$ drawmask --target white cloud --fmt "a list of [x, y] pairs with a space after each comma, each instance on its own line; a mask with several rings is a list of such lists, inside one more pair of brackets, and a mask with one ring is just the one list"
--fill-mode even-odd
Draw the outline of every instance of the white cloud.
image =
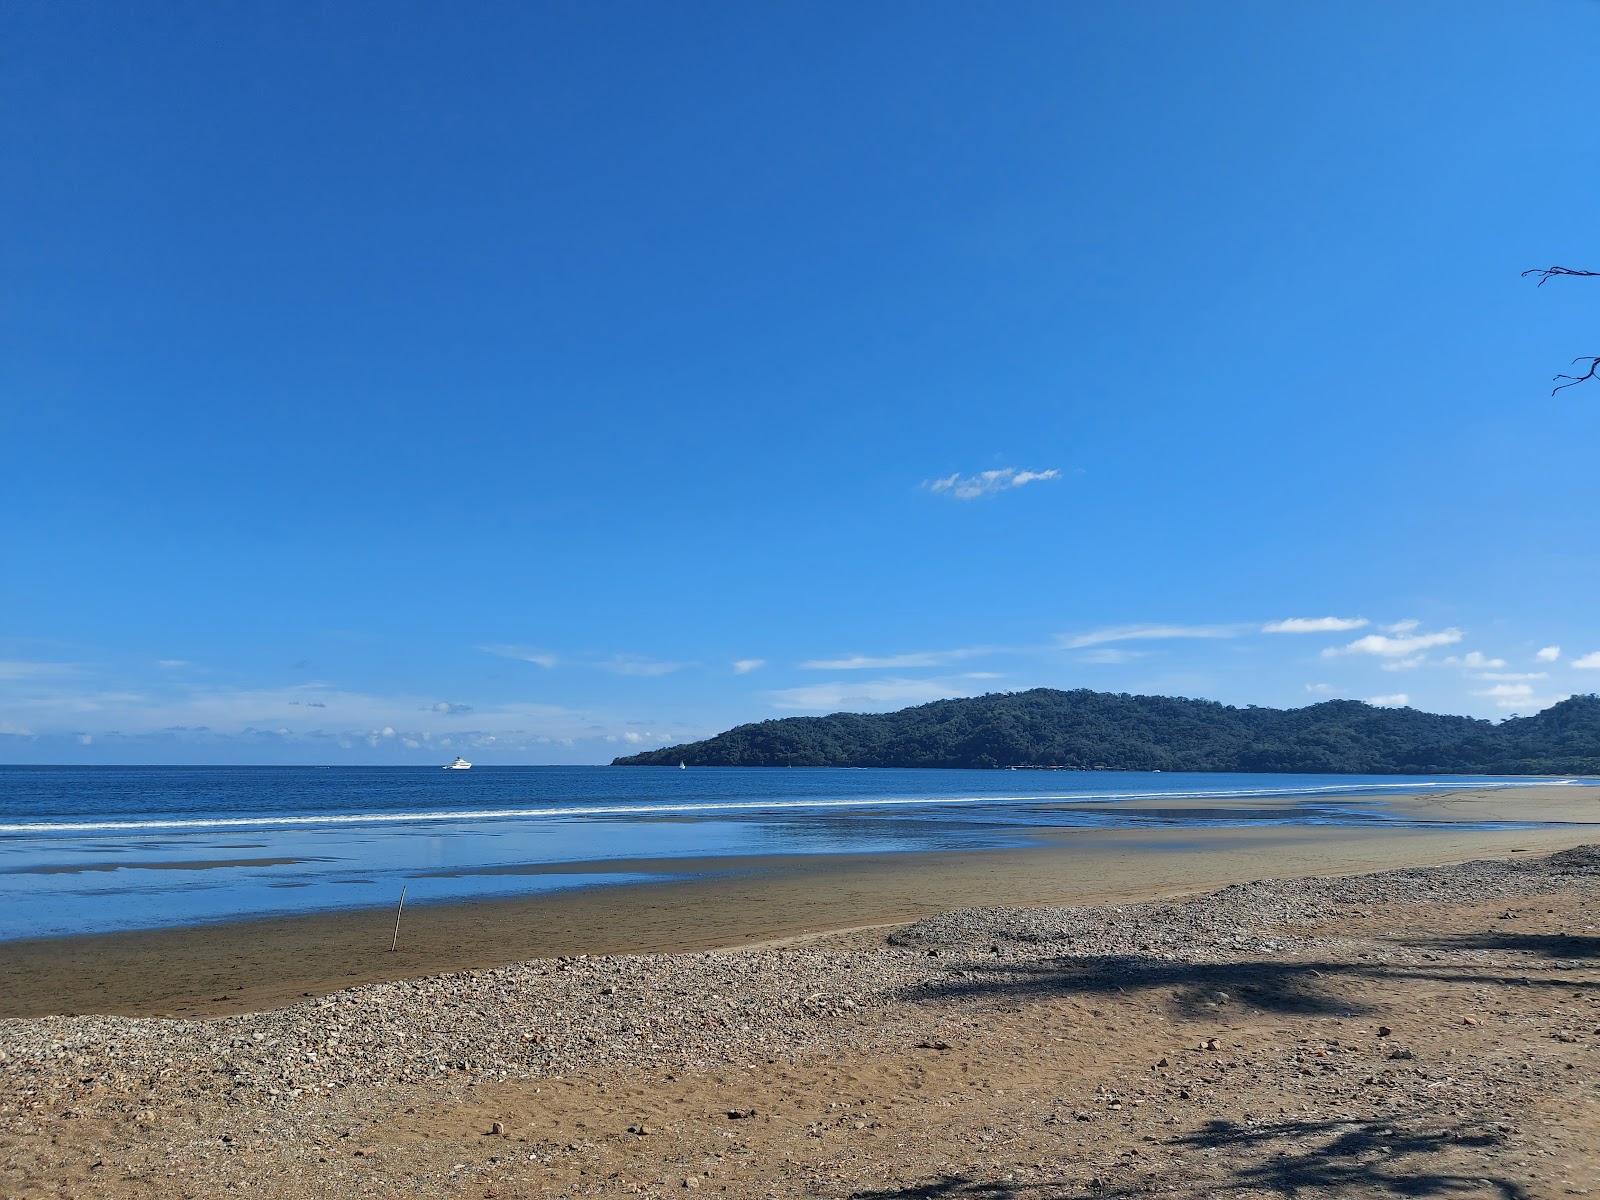
[[1307, 692], [1318, 694], [1332, 694], [1335, 690], [1333, 685], [1325, 683], [1308, 683], [1303, 686]]
[[1056, 468], [1042, 471], [1021, 470], [1011, 467], [986, 471], [970, 476], [962, 476], [957, 473], [940, 479], [925, 481], [922, 486], [935, 493], [947, 493], [958, 499], [969, 500], [1021, 487], [1032, 482], [1059, 478], [1060, 472]]
[[1237, 637], [1242, 627], [1234, 625], [1190, 626], [1168, 625], [1121, 625], [1073, 635], [1058, 635], [1057, 644], [1064, 650], [1095, 646], [1118, 641], [1176, 639], [1209, 639]]
[[651, 660], [641, 656], [629, 654], [615, 654], [611, 659], [594, 664], [602, 669], [621, 675], [643, 677], [657, 677], [669, 674], [685, 668], [692, 664]]
[[1458, 643], [1464, 636], [1460, 629], [1451, 628], [1437, 633], [1390, 637], [1380, 634], [1367, 635], [1352, 642], [1343, 647], [1330, 647], [1322, 651], [1324, 658], [1345, 654], [1362, 654], [1393, 658], [1404, 658], [1431, 647]]
[[20, 736], [24, 737], [33, 736], [33, 731], [28, 728], [12, 724], [12, 723], [0, 718], [0, 735]]
[[474, 712], [473, 707], [469, 705], [442, 701], [433, 705], [428, 711], [446, 715], [464, 715]]
[[191, 660], [173, 659], [162, 659], [157, 661], [157, 666], [164, 669], [174, 669], [192, 665]]
[[974, 695], [976, 691], [958, 678], [885, 678], [873, 680], [845, 680], [779, 690], [771, 693], [771, 702], [777, 708], [829, 712], [898, 708], [950, 697]]
[[1473, 651], [1464, 656], [1448, 656], [1443, 661], [1444, 665], [1457, 666], [1473, 669], [1491, 669], [1502, 668], [1508, 665], [1505, 660], [1485, 657], [1481, 652]]
[[1414, 670], [1425, 662], [1425, 656], [1419, 654], [1411, 657], [1383, 663], [1381, 665], [1381, 669], [1388, 671]]
[[808, 660], [799, 664], [803, 670], [855, 670], [868, 669], [877, 670], [945, 666], [969, 658], [994, 652], [996, 647], [979, 646], [941, 651], [915, 652], [885, 656], [854, 655], [833, 659]]
[[1318, 618], [1291, 618], [1267, 623], [1262, 628], [1262, 633], [1311, 633], [1342, 632], [1366, 626], [1369, 622], [1363, 618], [1343, 618], [1330, 616]]
[[1113, 665], [1122, 664], [1144, 656], [1144, 652], [1106, 647], [1087, 651], [1077, 657], [1077, 662], [1094, 665]]
[[1529, 672], [1525, 673], [1507, 672], [1484, 672], [1477, 675], [1477, 678], [1488, 681], [1506, 681], [1541, 680], [1549, 677], [1549, 672]]
[[461, 731], [461, 705], [441, 712], [436, 703], [414, 695], [375, 695], [343, 690], [327, 683], [315, 681], [285, 688], [186, 688], [171, 694], [62, 688], [32, 693], [7, 702], [13, 713], [41, 736], [65, 736], [88, 730], [98, 739], [129, 738], [221, 742], [269, 733], [307, 743], [340, 738], [388, 740], [402, 736], [425, 742], [432, 734], [418, 723], [450, 717], [446, 728], [460, 735], [475, 732], [527, 740], [571, 732], [588, 737], [591, 718], [551, 705], [515, 704], [479, 710], [473, 716], [474, 731]]
[[512, 644], [479, 645], [480, 651], [497, 656], [532, 663], [547, 669], [555, 667], [559, 661], [555, 655], [531, 646]]
[[731, 665], [735, 674], [742, 675], [758, 669], [766, 665], [766, 660], [758, 658], [736, 660]]
[[1533, 690], [1530, 684], [1524, 683], [1499, 683], [1485, 690], [1477, 691], [1475, 695], [1487, 697], [1510, 698], [1524, 698], [1531, 695]]
[[1406, 619], [1392, 624], [1380, 627], [1384, 632], [1392, 634], [1403, 634], [1415, 629], [1420, 625], [1420, 621], [1416, 619]]
[[911, 667], [929, 667], [941, 665], [943, 660], [937, 653], [930, 652], [883, 656], [872, 656], [856, 655], [834, 659], [808, 660], [800, 664], [801, 669], [818, 670], [899, 669]]
[[[675, 740], [673, 735], [646, 731], [642, 732], [629, 730], [621, 734], [621, 740], [630, 745], [663, 744], [669, 743]], [[614, 741], [615, 737], [606, 739]]]
[[1558, 645], [1553, 645], [1542, 648], [1538, 650], [1534, 657], [1539, 662], [1554, 662], [1558, 660], [1562, 651]]
[[1600, 650], [1571, 661], [1570, 666], [1581, 669], [1600, 669]]
[[1504, 699], [1497, 701], [1497, 706], [1506, 709], [1516, 710], [1516, 714], [1529, 715], [1545, 710], [1571, 697], [1571, 692], [1541, 696], [1531, 696], [1520, 699]]
[[1568, 698], [1567, 695], [1536, 697], [1531, 685], [1524, 683], [1499, 683], [1492, 687], [1473, 694], [1494, 699], [1498, 708], [1527, 712], [1538, 712]]
[[1406, 706], [1409, 702], [1409, 696], [1403, 692], [1395, 694], [1376, 696], [1367, 698], [1366, 703], [1376, 707], [1399, 707]]

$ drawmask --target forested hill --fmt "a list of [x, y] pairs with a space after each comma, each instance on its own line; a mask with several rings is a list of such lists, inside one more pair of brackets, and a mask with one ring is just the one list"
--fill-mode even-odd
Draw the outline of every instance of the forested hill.
[[743, 725], [704, 741], [618, 758], [613, 765], [782, 766], [989, 768], [1017, 765], [1139, 770], [1328, 773], [1600, 774], [1600, 695], [1574, 696], [1536, 715], [1495, 722], [1336, 699], [1299, 709], [1243, 708], [1184, 698], [1039, 689], [944, 700], [885, 714], [852, 714], [778, 719]]

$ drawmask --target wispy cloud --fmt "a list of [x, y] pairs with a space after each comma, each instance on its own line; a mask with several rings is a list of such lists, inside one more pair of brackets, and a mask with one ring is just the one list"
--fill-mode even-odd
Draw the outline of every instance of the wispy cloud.
[[1531, 696], [1533, 692], [1532, 686], [1527, 683], [1499, 683], [1487, 689], [1475, 692], [1474, 695], [1515, 701]]
[[175, 659], [159, 659], [156, 665], [163, 669], [176, 669], [192, 665], [191, 660]]
[[1426, 661], [1424, 655], [1419, 654], [1410, 657], [1382, 663], [1380, 668], [1386, 671], [1399, 671], [1416, 669]]
[[1109, 647], [1104, 647], [1088, 650], [1077, 656], [1076, 662], [1091, 665], [1120, 665], [1145, 656], [1147, 652]]
[[42, 662], [11, 660], [0, 660], [0, 681], [43, 680], [70, 677], [83, 673], [84, 668], [82, 664], [66, 662]]
[[1344, 618], [1331, 616], [1318, 618], [1291, 618], [1267, 623], [1262, 626], [1261, 633], [1315, 633], [1342, 632], [1364, 627], [1370, 623], [1364, 618]]
[[[620, 735], [620, 740], [630, 745], [657, 745], [669, 743], [676, 740], [673, 734], [644, 731], [637, 731], [629, 730]], [[617, 740], [613, 738], [607, 740]]]
[[1392, 634], [1404, 634], [1418, 628], [1421, 622], [1416, 619], [1405, 619], [1394, 623], [1378, 627], [1385, 632]]
[[1549, 672], [1499, 672], [1487, 671], [1476, 675], [1478, 679], [1489, 681], [1509, 681], [1540, 680], [1549, 678]]
[[1305, 691], [1316, 694], [1330, 694], [1334, 693], [1335, 689], [1332, 684], [1324, 683], [1309, 683], [1304, 685]]
[[478, 646], [479, 651], [500, 657], [532, 663], [547, 669], [555, 667], [559, 661], [556, 655], [535, 647], [517, 644], [493, 644]]
[[1527, 713], [1538, 712], [1568, 698], [1568, 694], [1537, 696], [1531, 684], [1520, 682], [1497, 683], [1488, 689], [1477, 691], [1474, 695], [1493, 699], [1497, 707]]
[[851, 655], [839, 658], [809, 660], [799, 664], [803, 670], [886, 670], [945, 666], [970, 658], [994, 652], [998, 648], [987, 645], [939, 651], [915, 652], [884, 656]]
[[1490, 658], [1477, 651], [1473, 651], [1464, 656], [1448, 656], [1442, 660], [1444, 666], [1457, 666], [1476, 670], [1505, 668], [1508, 664], [1504, 659]]
[[962, 500], [970, 500], [1021, 487], [1029, 483], [1060, 478], [1058, 469], [1035, 471], [1009, 467], [981, 472], [970, 476], [963, 476], [958, 473], [939, 479], [925, 481], [922, 486], [931, 492], [947, 494]]
[[473, 729], [461, 730], [459, 718], [474, 710], [469, 706], [404, 694], [378, 695], [347, 690], [323, 681], [278, 688], [187, 687], [175, 693], [158, 694], [67, 685], [37, 690], [7, 703], [27, 728], [44, 737], [90, 734], [100, 743], [117, 740], [172, 741], [213, 744], [270, 742], [312, 745], [379, 745], [409, 737], [420, 745], [478, 745], [473, 739], [498, 738], [501, 743], [522, 745], [582, 735], [589, 717], [560, 707], [534, 704], [505, 705], [473, 712]]
[[593, 664], [601, 669], [625, 676], [646, 677], [657, 677], [673, 673], [693, 664], [653, 660], [638, 655], [628, 654], [615, 654], [609, 659]]
[[1193, 626], [1148, 624], [1113, 626], [1078, 634], [1058, 635], [1057, 645], [1065, 649], [1076, 649], [1123, 641], [1178, 639], [1221, 639], [1237, 637], [1246, 628], [1238, 625], [1217, 625]]
[[837, 681], [778, 690], [770, 694], [772, 705], [782, 709], [831, 712], [872, 710], [903, 707], [951, 697], [972, 695], [983, 689], [975, 687], [964, 677], [949, 678], [890, 678]]
[[1536, 661], [1546, 663], [1556, 662], [1560, 658], [1561, 652], [1561, 648], [1557, 645], [1553, 645], [1542, 648], [1536, 652], [1535, 657]]
[[1366, 703], [1378, 707], [1402, 707], [1409, 704], [1409, 696], [1404, 693], [1389, 694], [1366, 698]]
[[738, 675], [745, 675], [766, 665], [766, 660], [758, 658], [736, 660], [731, 664], [733, 672]]
[[1459, 629], [1452, 628], [1434, 633], [1392, 637], [1381, 634], [1371, 634], [1355, 640], [1343, 647], [1328, 647], [1321, 652], [1325, 658], [1348, 654], [1370, 655], [1393, 658], [1404, 658], [1433, 647], [1458, 643], [1465, 636]]
[[1570, 666], [1580, 669], [1600, 669], [1600, 650], [1573, 660]]

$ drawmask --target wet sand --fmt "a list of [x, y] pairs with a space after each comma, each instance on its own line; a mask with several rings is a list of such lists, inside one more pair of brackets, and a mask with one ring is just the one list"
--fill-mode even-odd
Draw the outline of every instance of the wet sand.
[[[710, 872], [700, 877], [481, 902], [407, 908], [397, 953], [389, 953], [395, 911], [385, 908], [185, 928], [0, 943], [0, 1017], [96, 1013], [206, 1017], [271, 1008], [350, 986], [563, 955], [685, 951], [775, 942], [814, 934], [909, 921], [949, 909], [980, 906], [1109, 903], [1182, 895], [1260, 878], [1342, 874], [1551, 851], [1593, 839], [1593, 830], [1571, 825], [1528, 830], [1418, 829], [1367, 827], [1156, 828], [1042, 831], [1040, 847], [1005, 851], [662, 860], [628, 864], [626, 870]], [[1537, 787], [1387, 798], [1383, 803], [1409, 816], [1438, 821], [1600, 821], [1600, 789]], [[1185, 802], [1162, 800], [1148, 807], [1173, 810]], [[529, 869], [558, 874], [571, 863]], [[1376, 804], [1370, 797], [1350, 797], [1349, 804]]]

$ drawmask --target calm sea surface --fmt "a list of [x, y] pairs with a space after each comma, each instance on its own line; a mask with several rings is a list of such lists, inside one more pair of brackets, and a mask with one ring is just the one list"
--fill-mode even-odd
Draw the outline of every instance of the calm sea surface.
[[[386, 768], [84, 767], [0, 766], [0, 939], [153, 927], [394, 903], [405, 885], [408, 904], [497, 897], [640, 880], [625, 859], [1007, 848], [1029, 845], [1038, 830], [1142, 825], [1405, 824], [1380, 803], [1384, 794], [1552, 781], [1458, 777], [1182, 774], [1094, 772], [562, 767]], [[1160, 798], [1250, 800], [1246, 807], [1127, 812], [1122, 803]], [[541, 864], [580, 864], [544, 875], [519, 869]]]

